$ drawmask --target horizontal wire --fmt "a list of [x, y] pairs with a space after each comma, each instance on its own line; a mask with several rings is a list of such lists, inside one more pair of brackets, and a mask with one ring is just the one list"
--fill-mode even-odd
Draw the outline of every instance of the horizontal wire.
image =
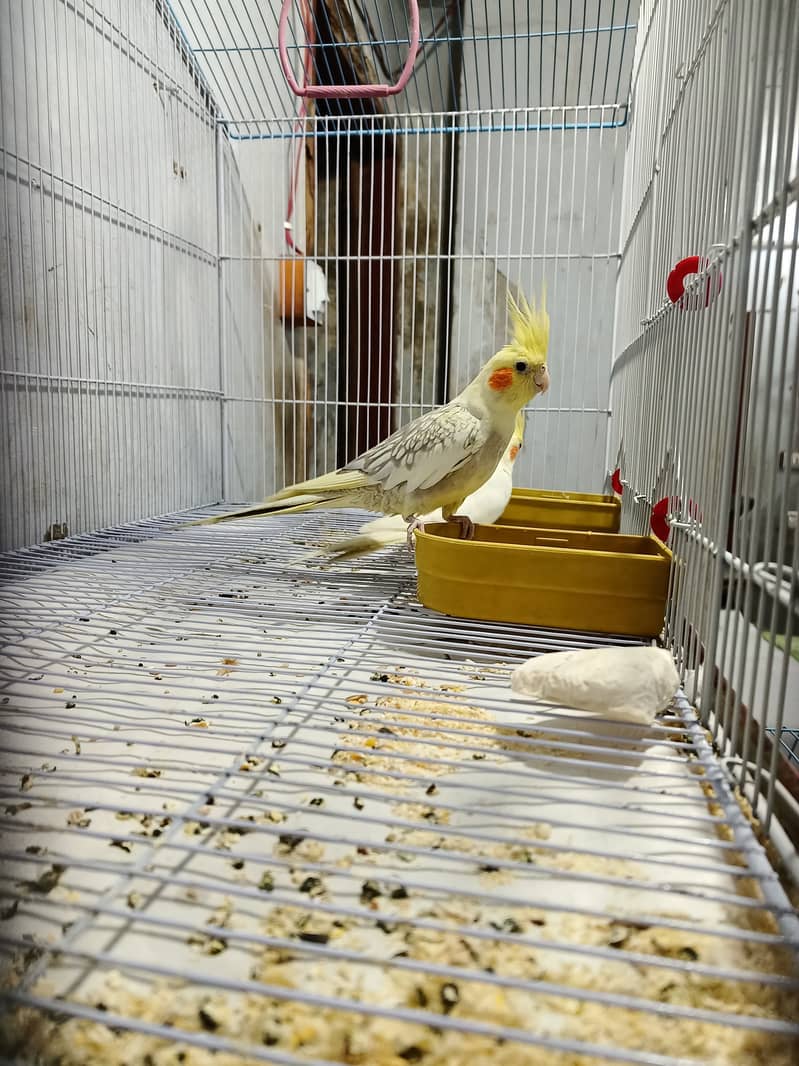
[[[410, 1023], [546, 1048], [551, 1050], [593, 1055], [638, 1066], [692, 1066], [687, 1060], [602, 1046], [578, 1041], [548, 1037], [518, 1030], [404, 1008], [379, 1008], [362, 1002], [339, 1000], [298, 990], [288, 993], [284, 987], [222, 978], [215, 982], [199, 974], [193, 976], [194, 982], [207, 987], [221, 987], [228, 991], [270, 996], [275, 999], [299, 1001], [310, 1005], [344, 1010], [350, 1013], [402, 1020]], [[129, 1017], [104, 1012], [77, 1004], [69, 1004], [70, 1011], [105, 1025], [141, 1031], [141, 1026]], [[66, 1003], [62, 1000], [12, 990], [6, 994], [10, 1000], [25, 1005], [63, 1012]], [[338, 1066], [332, 1062], [307, 1058], [297, 1059], [281, 1055], [270, 1058], [267, 1051], [247, 1045], [246, 1054], [267, 1061], [306, 1064], [310, 1066]], [[161, 964], [146, 967], [138, 963], [130, 963], [130, 968], [148, 971], [165, 978], [179, 978], [181, 973]], [[141, 1023], [172, 1042], [179, 1033], [182, 1041], [188, 1038], [185, 1031], [175, 1028]], [[237, 1044], [214, 1038], [207, 1041], [196, 1041], [199, 1045], [237, 1050]], [[70, 949], [69, 955], [86, 959], [87, 954]], [[5, 934], [0, 933], [0, 942], [16, 942]], [[111, 957], [99, 956], [98, 961], [112, 965]]]
[[191, 386], [123, 381], [109, 379], [55, 375], [0, 369], [0, 378], [8, 378], [15, 382], [21, 381], [30, 386], [53, 388], [64, 385], [120, 394], [130, 393], [160, 395], [167, 397], [177, 396], [217, 401], [223, 398], [223, 394], [217, 390]]
[[[524, 908], [559, 914], [579, 915], [621, 925], [660, 927], [691, 934], [727, 940], [752, 942], [774, 946], [799, 946], [799, 940], [792, 941], [777, 934], [730, 926], [698, 924], [676, 918], [636, 911], [633, 917], [627, 912], [590, 907], [574, 903], [494, 893], [487, 889], [475, 890], [459, 886], [454, 894], [460, 898], [501, 908]], [[142, 880], [156, 881], [161, 886], [214, 892], [262, 901], [264, 891], [227, 880], [222, 887], [219, 880], [205, 880], [198, 875], [177, 874], [171, 869], [160, 873], [153, 862], [131, 872], [124, 885], [113, 892], [111, 898], [119, 897], [133, 883]], [[234, 852], [200, 850], [204, 859], [213, 858], [221, 862], [244, 861], [258, 867], [290, 872], [296, 868], [296, 860], [273, 855], [243, 853], [238, 849]], [[443, 892], [448, 898], [454, 893], [438, 884], [422, 880], [409, 869], [401, 877], [391, 869], [379, 871], [379, 878], [382, 885], [399, 887], [437, 899]], [[501, 930], [488, 931], [477, 926], [453, 926], [421, 916], [401, 916], [403, 924], [442, 931], [451, 930], [481, 939], [516, 941], [516, 934], [503, 935]], [[345, 868], [303, 859], [303, 872], [330, 876], [362, 886], [364, 877]], [[341, 905], [326, 904], [315, 897], [303, 898], [302, 908], [326, 914], [349, 914], [355, 917], [361, 916], [361, 911]], [[118, 874], [120, 864], [72, 857], [69, 864], [77, 869]], [[597, 945], [572, 944], [562, 941], [541, 941], [555, 950], [562, 944], [565, 950], [593, 952]], [[11, 855], [29, 864], [48, 865], [53, 858], [25, 852]], [[691, 964], [657, 956], [646, 956], [652, 963], [678, 969], [691, 968]], [[106, 904], [100, 898], [87, 907], [99, 913]], [[271, 899], [284, 899], [279, 889], [269, 893]], [[363, 912], [374, 921], [374, 911]], [[614, 948], [613, 958], [622, 950]], [[771, 975], [781, 984], [782, 977]], [[767, 904], [760, 908], [767, 912]], [[81, 834], [93, 831], [81, 830]]]
[[[555, 875], [565, 881], [608, 885], [644, 892], [667, 893], [679, 897], [734, 905], [746, 909], [768, 909], [776, 915], [793, 914], [790, 904], [767, 906], [763, 901], [720, 890], [686, 885], [669, 885], [627, 876], [594, 873], [588, 874], [573, 870], [492, 856], [489, 863], [501, 870], [538, 877]], [[368, 848], [370, 852], [430, 858], [432, 848], [399, 841], [377, 841], [355, 834], [351, 837], [314, 828], [292, 834], [321, 843]], [[474, 865], [481, 856], [442, 847], [434, 850], [436, 859], [452, 865], [457, 869]], [[206, 854], [206, 844], [193, 845], [172, 840], [168, 846], [189, 853]], [[256, 830], [267, 836], [279, 838], [287, 833], [284, 827], [263, 824]], [[114, 839], [129, 844], [142, 845], [142, 836], [121, 832], [114, 834]], [[770, 880], [779, 884], [776, 873], [758, 875], [741, 870], [741, 875], [768, 884]], [[230, 827], [253, 831], [253, 824], [245, 819], [230, 819]], [[422, 822], [412, 824], [413, 829], [434, 832], [445, 838], [440, 826], [431, 827]], [[196, 820], [207, 822], [210, 828], [227, 821], [205, 813]], [[545, 842], [532, 839], [523, 841], [532, 851]], [[251, 853], [238, 853], [241, 858], [259, 859]], [[647, 860], [637, 857], [630, 862], [642, 864]], [[563, 848], [565, 853], [576, 852], [576, 848]], [[151, 843], [152, 847], [165, 846], [159, 841]], [[87, 829], [82, 835], [93, 836], [93, 831]], [[273, 801], [271, 806], [280, 807], [279, 803]], [[105, 840], [108, 834], [99, 834]]]
[[[481, 43], [503, 41], [515, 43], [526, 40], [603, 33], [612, 33], [636, 30], [635, 22], [615, 25], [546, 30], [539, 31], [515, 29], [513, 33], [502, 33], [492, 34], [472, 32], [467, 35], [448, 34], [446, 38], [435, 36], [427, 36], [420, 31], [420, 47], [432, 43]], [[192, 51], [195, 55], [264, 52], [278, 53], [277, 44], [217, 47], [192, 46]], [[333, 42], [331, 47], [339, 48], [343, 51], [353, 47], [369, 47], [374, 43], [370, 40], [354, 40], [348, 38], [345, 43]], [[408, 46], [408, 39], [381, 37], [380, 45]], [[303, 50], [306, 45], [299, 43], [291, 44], [287, 42], [287, 47], [290, 52]]]
[[[760, 880], [763, 876], [737, 864], [692, 862], [627, 852], [591, 848], [576, 844], [555, 844], [545, 839], [531, 839], [523, 837], [503, 837], [501, 843], [508, 846], [527, 846], [536, 851], [555, 854], [562, 853], [584, 855], [627, 861], [640, 865], [668, 866], [668, 869], [726, 874], [734, 879], [738, 877]], [[466, 840], [491, 844], [497, 843], [496, 837], [484, 832], [434, 822], [425, 827], [416, 821], [383, 814], [378, 818], [360, 812], [358, 818], [353, 820], [366, 826], [377, 825], [387, 829], [427, 829], [449, 839], [461, 837]], [[246, 828], [244, 820], [204, 814], [203, 821], [213, 828]], [[267, 808], [288, 813], [307, 813], [307, 806], [287, 803], [270, 794]], [[341, 819], [340, 813], [318, 808], [313, 815], [321, 821]], [[361, 846], [367, 842], [364, 836], [355, 835], [341, 838], [341, 842]], [[141, 762], [114, 760], [113, 768], [141, 768]], [[89, 776], [83, 776], [86, 787], [96, 782]], [[280, 830], [265, 829], [266, 834], [281, 835]], [[431, 800], [428, 805], [434, 809], [438, 804]], [[94, 761], [103, 762], [102, 756]], [[67, 779], [62, 775], [57, 781]], [[11, 753], [16, 755], [16, 750], [12, 748]], [[84, 756], [74, 756], [83, 760]]]
[[[601, 1003], [608, 1007], [643, 1012], [690, 1021], [799, 1034], [799, 1023], [781, 1022], [752, 1015], [743, 1015], [665, 1003], [634, 996], [588, 989], [539, 979], [529, 980], [522, 977], [507, 977], [483, 970], [470, 970], [466, 967], [434, 963], [411, 958], [394, 957], [389, 961], [396, 970], [492, 985], [497, 987], [585, 1002]], [[203, 926], [204, 933], [213, 938], [222, 938], [229, 942], [261, 948], [289, 949], [295, 954], [319, 960], [342, 961], [383, 968], [388, 960], [384, 957], [327, 945], [318, 946], [289, 938], [247, 932], [214, 925], [211, 921]], [[754, 972], [727, 972], [719, 968], [692, 964], [693, 972], [718, 979], [757, 983], [788, 989], [799, 987], [799, 980]], [[194, 933], [198, 927], [193, 923], [158, 917], [137, 910], [137, 924], [182, 933]], [[609, 949], [602, 952], [598, 949], [581, 952], [615, 962], [644, 966], [657, 965], [650, 956]], [[523, 936], [495, 938], [500, 942], [515, 943], [547, 951], [559, 951], [547, 942]], [[131, 918], [130, 910], [104, 906], [101, 913], [107, 918], [117, 918], [128, 924]], [[676, 964], [664, 968], [685, 971], [690, 968], [677, 960], [667, 960]], [[400, 926], [407, 923], [391, 915], [382, 919]], [[471, 935], [471, 930], [454, 929], [443, 924], [443, 930]], [[364, 916], [371, 925], [375, 921], [374, 912], [365, 912]], [[284, 902], [284, 898], [275, 896], [276, 902]], [[426, 923], [419, 928], [432, 927]], [[336, 913], [347, 914], [346, 909]]]
[[[125, 229], [134, 234], [156, 240], [163, 245], [208, 265], [216, 265], [217, 259], [216, 254], [181, 235], [170, 231], [155, 222], [64, 176], [55, 173], [37, 163], [15, 154], [0, 145], [2, 156], [48, 177], [62, 186], [62, 192], [59, 196], [53, 188], [37, 187], [44, 193], [74, 208], [110, 224]], [[62, 193], [65, 188], [99, 203], [102, 208], [98, 211], [82, 202], [78, 203], [77, 197], [69, 199]], [[26, 185], [25, 179], [19, 172], [3, 166], [0, 170], [0, 174]], [[29, 174], [27, 183], [34, 184]]]

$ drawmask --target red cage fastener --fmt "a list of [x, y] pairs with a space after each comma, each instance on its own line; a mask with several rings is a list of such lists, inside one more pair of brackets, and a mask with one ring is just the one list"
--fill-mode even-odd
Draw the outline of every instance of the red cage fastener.
[[[709, 266], [709, 260], [696, 256], [689, 256], [679, 261], [668, 276], [666, 286], [668, 296], [672, 303], [680, 303], [681, 309], [700, 307], [701, 297], [697, 294], [686, 295], [684, 285], [686, 278], [699, 273]], [[708, 306], [722, 288], [722, 275], [720, 271], [716, 276], [716, 286], [714, 291], [713, 277], [708, 277], [706, 281], [704, 307]]]
[[[650, 528], [653, 534], [660, 540], [665, 543], [668, 539], [670, 534], [670, 526], [667, 518], [670, 507], [672, 501], [672, 497], [665, 497], [656, 503], [653, 508], [650, 518]], [[674, 501], [679, 508], [679, 498], [675, 498]]]
[[611, 478], [611, 483], [614, 493], [621, 496], [623, 493], [623, 486], [620, 474], [620, 469], [618, 466], [613, 472]]
[[411, 76], [418, 52], [420, 40], [420, 25], [418, 0], [408, 0], [408, 10], [410, 30], [409, 49], [408, 55], [397, 82], [393, 85], [384, 84], [364, 85], [360, 84], [324, 85], [316, 85], [310, 84], [302, 86], [298, 83], [292, 71], [288, 53], [287, 34], [289, 16], [294, 0], [283, 0], [278, 23], [278, 47], [281, 65], [286, 80], [292, 92], [299, 97], [344, 99], [388, 97], [400, 93], [406, 86]]

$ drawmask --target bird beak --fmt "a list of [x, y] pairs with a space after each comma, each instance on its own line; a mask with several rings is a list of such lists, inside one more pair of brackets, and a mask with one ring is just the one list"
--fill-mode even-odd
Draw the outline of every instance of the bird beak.
[[538, 387], [541, 393], [545, 393], [548, 389], [550, 385], [550, 377], [546, 366], [542, 366], [535, 372], [534, 379], [535, 383]]

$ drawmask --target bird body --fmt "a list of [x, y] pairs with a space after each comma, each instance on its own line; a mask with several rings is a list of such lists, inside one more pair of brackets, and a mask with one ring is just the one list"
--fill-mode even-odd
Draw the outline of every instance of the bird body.
[[543, 306], [538, 310], [522, 299], [518, 305], [509, 294], [508, 300], [513, 329], [512, 341], [487, 361], [475, 378], [449, 403], [420, 416], [336, 471], [282, 489], [259, 505], [207, 520], [206, 524], [262, 514], [294, 512], [318, 507], [361, 508], [403, 517], [410, 527], [419, 527], [419, 516], [440, 508], [444, 519], [466, 522], [466, 536], [471, 521], [457, 513], [463, 502], [492, 476], [510, 442], [517, 414], [530, 400], [550, 386], [546, 361], [550, 321]]
[[[524, 415], [521, 411], [517, 416], [515, 429], [511, 442], [493, 473], [483, 485], [465, 499], [458, 510], [475, 524], [492, 524], [504, 511], [510, 499], [513, 485], [513, 466], [522, 444], [524, 425]], [[357, 534], [331, 543], [323, 548], [321, 554], [335, 555], [337, 559], [354, 558], [387, 546], [403, 543], [406, 538], [406, 524], [399, 514], [382, 516], [363, 524]], [[425, 526], [444, 522], [442, 508], [436, 510], [422, 516], [421, 520]]]

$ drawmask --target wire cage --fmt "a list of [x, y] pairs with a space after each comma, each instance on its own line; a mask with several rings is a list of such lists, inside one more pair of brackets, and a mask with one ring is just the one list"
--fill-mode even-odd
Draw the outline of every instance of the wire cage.
[[[799, 1055], [799, 921], [790, 899], [799, 878], [799, 663], [797, 659], [799, 455], [798, 342], [799, 11], [793, 2], [422, 0], [0, 0], [2, 451], [2, 871], [0, 875], [0, 1058], [40, 1066], [222, 1066], [265, 1062], [297, 1066], [492, 1063], [502, 1066], [793, 1064]], [[662, 643], [675, 654], [683, 689], [651, 727], [609, 721], [512, 697], [508, 677], [517, 663], [551, 650], [628, 646], [630, 638], [442, 617], [418, 604], [413, 559], [404, 547], [334, 563], [316, 553], [330, 538], [359, 528], [364, 512], [310, 512], [213, 527], [185, 525], [342, 463], [457, 392], [507, 336], [506, 292], [538, 295], [546, 286], [553, 387], [529, 409], [516, 485], [620, 495], [623, 531], [667, 540], [673, 559]]]

